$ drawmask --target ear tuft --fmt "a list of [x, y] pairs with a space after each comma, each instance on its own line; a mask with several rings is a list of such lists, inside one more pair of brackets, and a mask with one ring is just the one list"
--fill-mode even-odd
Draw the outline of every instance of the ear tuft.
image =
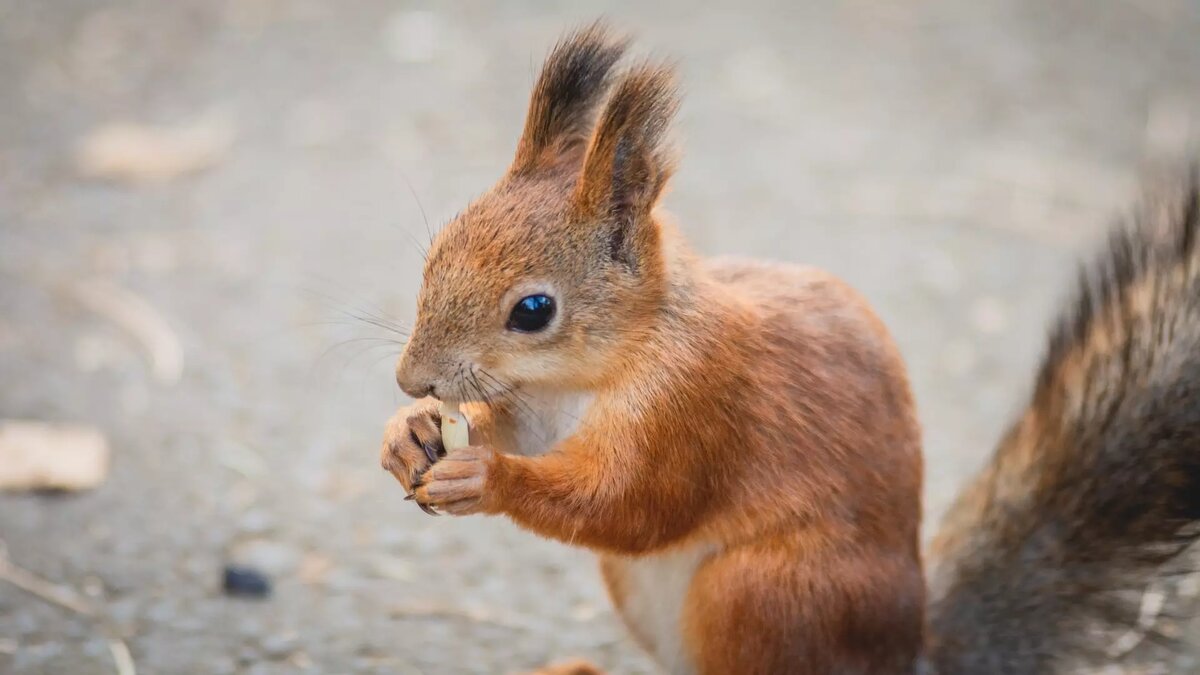
[[556, 45], [546, 60], [533, 91], [524, 130], [518, 146], [512, 170], [518, 172], [544, 168], [555, 164], [571, 154], [571, 150], [584, 147], [595, 120], [595, 113], [608, 90], [610, 73], [627, 48], [628, 40], [614, 37], [604, 22], [596, 22], [567, 35]]
[[621, 77], [607, 103], [591, 140], [584, 163], [583, 175], [576, 189], [576, 208], [586, 217], [612, 215], [622, 220], [646, 213], [653, 207], [674, 170], [675, 156], [668, 140], [671, 125], [679, 106], [674, 69], [668, 64], [645, 63], [632, 69]]

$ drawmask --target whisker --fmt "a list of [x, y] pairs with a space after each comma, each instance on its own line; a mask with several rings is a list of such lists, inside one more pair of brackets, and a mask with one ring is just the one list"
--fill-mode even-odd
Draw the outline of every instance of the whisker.
[[405, 343], [390, 338], [378, 337], [359, 337], [340, 341], [328, 347], [317, 357], [316, 362], [320, 362], [336, 350], [344, 346], [356, 343], [365, 342], [382, 343], [371, 345], [370, 349], [387, 345], [398, 346], [402, 347]]
[[[387, 353], [377, 358], [368, 365], [368, 370], [372, 370], [387, 358], [398, 358], [403, 352], [397, 351]], [[356, 359], [361, 355], [361, 353], [353, 358]], [[348, 362], [346, 366], [350, 366]]]
[[489, 379], [495, 389], [504, 399], [517, 406], [522, 407], [534, 417], [538, 417], [536, 412], [525, 398], [517, 394], [515, 388], [502, 382], [498, 379], [485, 371], [481, 370], [480, 374]]
[[406, 338], [410, 337], [408, 331], [396, 325], [394, 325], [384, 320], [369, 316], [363, 316], [347, 313], [346, 315], [359, 321], [382, 329]]
[[[357, 360], [372, 353], [377, 350], [390, 347], [392, 345], [378, 344], [371, 344], [356, 351], [343, 361], [339, 366], [345, 370], [351, 368]], [[381, 357], [373, 362], [377, 365], [379, 361], [385, 358], [397, 356], [401, 353], [393, 349], [390, 349]]]
[[486, 402], [491, 400], [492, 397], [490, 393], [482, 387], [480, 382], [473, 369], [468, 370], [473, 387], [478, 393], [482, 400]]
[[[333, 305], [332, 310], [347, 318], [366, 323], [403, 336], [408, 338], [408, 332], [404, 325], [388, 317], [382, 308], [368, 303], [368, 306], [356, 305], [334, 297], [327, 293], [314, 289], [308, 288], [308, 292], [323, 299]], [[352, 312], [337, 305], [351, 305]]]
[[492, 400], [496, 397], [498, 392], [491, 387], [481, 386], [485, 383], [480, 382], [476, 376], [476, 367], [473, 366], [469, 368], [469, 372], [476, 383], [477, 387], [481, 388], [488, 400]]
[[494, 382], [496, 386], [520, 401], [528, 403], [528, 398], [514, 385], [506, 383], [501, 380], [487, 371], [481, 368], [480, 373]]
[[468, 399], [464, 385], [463, 374], [463, 364], [460, 362], [456, 375], [455, 383], [457, 390], [459, 400], [464, 401]]
[[406, 229], [402, 228], [397, 228], [401, 230], [421, 255], [423, 262], [428, 260], [428, 248], [420, 243], [418, 239], [410, 232]]
[[[492, 396], [514, 403], [520, 402], [513, 400], [508, 389], [500, 384], [496, 379], [481, 368], [477, 368], [478, 373], [489, 378], [490, 382], [486, 383]], [[473, 376], [475, 371], [473, 369]]]
[[[539, 422], [544, 422], [545, 418], [535, 410], [530, 402], [515, 386], [507, 384], [480, 367], [479, 374], [495, 382], [495, 386], [501, 389], [503, 398], [514, 403]], [[578, 416], [556, 405], [553, 409], [556, 413], [567, 417], [577, 422], [583, 421]]]
[[[408, 177], [401, 172], [401, 176], [414, 200], [417, 205], [426, 229], [430, 245], [432, 245], [433, 240], [433, 236], [428, 217], [421, 201], [414, 187]], [[427, 258], [427, 248], [425, 254]]]
[[537, 421], [542, 421], [541, 415], [533, 409], [532, 405], [511, 386], [504, 383], [480, 367], [479, 373], [493, 382], [502, 397], [526, 411], [530, 415]]
[[[514, 390], [511, 386], [505, 386], [497, 379], [479, 367], [478, 372], [498, 383], [489, 387], [494, 387], [501, 400], [509, 402], [528, 413], [534, 423], [526, 426], [535, 436], [538, 440], [545, 444], [549, 442], [548, 436], [538, 427], [545, 421], [528, 403], [513, 396]], [[472, 376], [480, 387], [486, 385], [476, 377], [475, 370], [471, 369]]]
[[[356, 314], [348, 310], [342, 309], [335, 309], [334, 311], [355, 322], [364, 323], [377, 327], [405, 338], [409, 337], [409, 333], [402, 325], [382, 317], [374, 315], [364, 310], [359, 310], [363, 314]], [[309, 325], [319, 325], [323, 324], [332, 325], [346, 323], [338, 321], [327, 321], [323, 322], [313, 322]]]
[[[335, 311], [343, 311], [341, 305], [349, 305], [353, 309], [362, 313], [373, 316], [382, 320], [387, 320], [387, 312], [379, 305], [371, 302], [355, 303], [342, 298], [338, 298], [327, 292], [310, 287], [304, 287], [302, 290], [329, 303]], [[322, 283], [337, 284], [334, 280], [321, 277]], [[343, 287], [344, 292], [350, 290]]]

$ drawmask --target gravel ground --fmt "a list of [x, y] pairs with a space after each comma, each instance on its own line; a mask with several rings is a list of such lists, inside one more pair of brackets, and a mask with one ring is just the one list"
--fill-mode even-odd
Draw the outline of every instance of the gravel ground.
[[[428, 519], [377, 466], [382, 423], [401, 400], [391, 376], [394, 344], [353, 340], [387, 334], [347, 316], [371, 311], [409, 322], [421, 261], [413, 240], [427, 237], [421, 209], [435, 228], [499, 175], [510, 158], [536, 64], [563, 28], [602, 13], [638, 34], [645, 49], [679, 58], [688, 94], [681, 123], [686, 155], [669, 203], [700, 251], [798, 260], [832, 269], [865, 292], [892, 328], [908, 361], [927, 434], [928, 508], [932, 520], [987, 451], [1025, 393], [1049, 318], [1078, 258], [1135, 195], [1140, 176], [1182, 158], [1200, 135], [1200, 9], [1191, 1], [1025, 0], [804, 3], [741, 2], [701, 9], [691, 2], [621, 2], [587, 10], [568, 3], [428, 3], [255, 0], [0, 0], [0, 416], [90, 423], [109, 434], [115, 458], [106, 484], [84, 495], [0, 495], [0, 536], [13, 563], [85, 596], [100, 612], [93, 620], [0, 583], [0, 673], [116, 673], [109, 642], [124, 639], [141, 673], [506, 673], [568, 655], [586, 655], [622, 674], [651, 672], [613, 618], [588, 555], [533, 537], [498, 519]], [[114, 123], [184, 128], [180, 162], [210, 166], [182, 177], [169, 165], [112, 181], [78, 152], [79, 144]], [[130, 292], [161, 314], [184, 348], [182, 377], [148, 367], [140, 344], [81, 297], [80, 287]], [[271, 571], [277, 587], [268, 601], [230, 600], [219, 591], [221, 565], [233, 559]]]

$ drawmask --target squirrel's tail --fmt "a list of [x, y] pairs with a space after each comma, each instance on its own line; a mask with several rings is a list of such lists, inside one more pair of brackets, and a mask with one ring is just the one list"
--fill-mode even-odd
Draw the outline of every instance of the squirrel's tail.
[[1005, 435], [989, 465], [961, 495], [931, 547], [930, 663], [939, 675], [1028, 674], [1058, 672], [1065, 667], [1110, 658], [1114, 643], [1098, 644], [1097, 629], [1138, 626], [1138, 604], [1130, 594], [1169, 572], [1184, 550], [1200, 536], [1200, 175], [1194, 168], [1182, 189], [1146, 201], [1134, 221], [1113, 232], [1106, 253], [1082, 271], [1076, 297], [1052, 336], [1028, 406]]

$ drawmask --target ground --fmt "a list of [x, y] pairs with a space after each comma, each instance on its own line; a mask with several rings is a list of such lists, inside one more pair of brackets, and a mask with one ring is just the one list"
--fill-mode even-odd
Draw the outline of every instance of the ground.
[[[1187, 156], [1200, 134], [1200, 10], [1188, 0], [769, 3], [620, 2], [588, 9], [572, 3], [401, 2], [0, 0], [0, 417], [94, 424], [110, 437], [114, 463], [103, 487], [80, 495], [0, 495], [0, 536], [13, 563], [86, 598], [99, 612], [91, 619], [0, 583], [0, 671], [15, 673], [115, 673], [110, 641], [123, 640], [141, 673], [371, 673], [505, 673], [580, 654], [622, 673], [651, 672], [610, 612], [590, 556], [526, 534], [499, 518], [432, 519], [415, 508], [376, 462], [383, 422], [402, 400], [391, 375], [395, 344], [354, 339], [388, 334], [351, 316], [374, 312], [408, 323], [421, 270], [417, 244], [436, 228], [499, 175], [510, 158], [536, 65], [562, 29], [601, 14], [635, 33], [644, 49], [679, 61], [687, 94], [680, 127], [685, 154], [668, 203], [699, 250], [807, 262], [830, 269], [863, 290], [892, 329], [909, 364], [926, 436], [930, 523], [989, 449], [1026, 393], [1049, 321], [1079, 259], [1135, 196], [1140, 179]], [[170, 168], [110, 180], [80, 157], [80, 144], [107, 126], [124, 123], [196, 130], [206, 170], [179, 176]], [[113, 289], [140, 298], [183, 346], [183, 375], [148, 368], [142, 348], [80, 289]], [[277, 588], [267, 601], [232, 600], [219, 592], [220, 569], [232, 559], [271, 571]]]

